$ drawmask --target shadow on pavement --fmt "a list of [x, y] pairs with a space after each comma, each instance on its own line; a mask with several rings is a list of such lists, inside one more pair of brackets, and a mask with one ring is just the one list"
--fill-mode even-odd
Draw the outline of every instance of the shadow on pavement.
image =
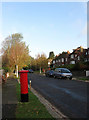
[[17, 117], [15, 117], [15, 113], [17, 102], [16, 89], [16, 85], [17, 81], [15, 78], [11, 77], [9, 78], [8, 78], [6, 83], [4, 84], [2, 84], [2, 119], [6, 119], [11, 118], [12, 119]]

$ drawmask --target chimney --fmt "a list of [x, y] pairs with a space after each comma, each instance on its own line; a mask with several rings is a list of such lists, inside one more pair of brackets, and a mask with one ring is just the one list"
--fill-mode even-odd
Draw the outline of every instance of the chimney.
[[80, 52], [83, 52], [83, 48], [84, 47], [80, 46]]
[[71, 52], [67, 51], [68, 54], [71, 54], [69, 53]]

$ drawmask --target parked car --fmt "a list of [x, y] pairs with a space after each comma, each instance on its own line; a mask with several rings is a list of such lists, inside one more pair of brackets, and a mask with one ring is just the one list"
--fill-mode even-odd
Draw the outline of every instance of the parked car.
[[55, 77], [60, 78], [67, 78], [72, 79], [72, 73], [70, 72], [71, 71], [66, 68], [56, 68], [54, 72], [54, 78], [57, 78]]
[[53, 70], [49, 70], [45, 72], [46, 77], [53, 77], [54, 75], [54, 71]]
[[32, 69], [28, 69], [29, 73], [33, 73], [34, 71]]

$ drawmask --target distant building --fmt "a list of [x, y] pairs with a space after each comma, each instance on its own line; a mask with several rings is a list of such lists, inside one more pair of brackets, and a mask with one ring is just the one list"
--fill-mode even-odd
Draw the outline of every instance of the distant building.
[[86, 50], [88, 49], [84, 49], [84, 48], [80, 46], [81, 47], [76, 48], [78, 49], [73, 49], [73, 51], [69, 56], [69, 62], [67, 63], [71, 64], [75, 64], [81, 61], [84, 62], [85, 62], [85, 58]]
[[53, 59], [48, 59], [48, 67], [50, 67], [52, 60]]
[[52, 63], [53, 67], [59, 67], [59, 66], [68, 64], [68, 57], [70, 53], [69, 52], [68, 50], [67, 52], [63, 52], [57, 56], [56, 55], [55, 59], [53, 59]]
[[84, 62], [89, 62], [89, 48], [85, 50], [84, 58]]
[[75, 64], [81, 61], [82, 62], [88, 62], [89, 60], [89, 47], [88, 49], [84, 49], [84, 48], [80, 46], [81, 47], [79, 47], [75, 49], [74, 48], [72, 53], [68, 52], [70, 51], [64, 52], [63, 52], [57, 56], [51, 61], [51, 65], [53, 68], [58, 67], [62, 65]]

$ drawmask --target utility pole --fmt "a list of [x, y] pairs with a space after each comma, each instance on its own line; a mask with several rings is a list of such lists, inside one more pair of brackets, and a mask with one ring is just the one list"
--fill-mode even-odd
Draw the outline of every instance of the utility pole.
[[41, 73], [41, 65], [40, 67], [40, 75]]
[[[16, 65], [16, 75], [18, 79], [18, 65]], [[18, 54], [17, 56], [17, 64], [18, 62]]]

